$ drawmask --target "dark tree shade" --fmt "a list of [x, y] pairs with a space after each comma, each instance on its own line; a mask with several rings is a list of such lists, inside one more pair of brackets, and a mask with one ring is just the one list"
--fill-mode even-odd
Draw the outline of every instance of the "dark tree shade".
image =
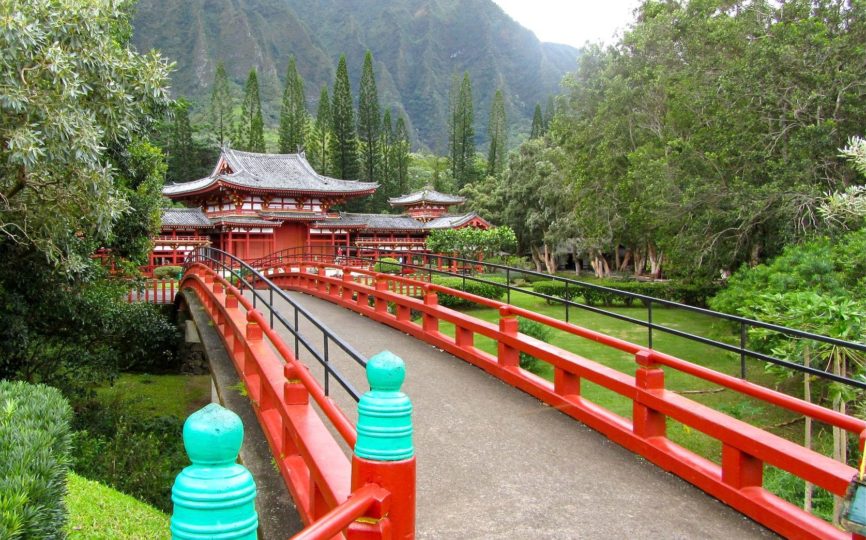
[[332, 172], [337, 178], [346, 179], [358, 179], [359, 169], [357, 147], [357, 138], [355, 129], [354, 112], [345, 56], [340, 56], [332, 99], [331, 113], [332, 117], [332, 137], [330, 143], [330, 149], [332, 164]]

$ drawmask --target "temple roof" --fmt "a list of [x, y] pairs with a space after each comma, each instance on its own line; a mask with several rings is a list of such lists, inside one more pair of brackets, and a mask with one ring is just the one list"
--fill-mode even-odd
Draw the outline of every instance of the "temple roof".
[[425, 223], [410, 216], [406, 215], [341, 213], [338, 219], [332, 219], [316, 222], [313, 227], [330, 229], [337, 228], [360, 228], [372, 230], [423, 230], [458, 227], [463, 225], [478, 217], [477, 213], [471, 212], [466, 214], [456, 215], [448, 215], [437, 218]]
[[211, 218], [212, 225], [233, 225], [257, 227], [277, 227], [281, 224], [278, 222], [270, 221], [251, 216], [245, 215], [243, 216], [220, 216]]
[[435, 190], [430, 186], [426, 186], [418, 191], [397, 197], [389, 198], [389, 203], [393, 206], [405, 206], [427, 202], [442, 205], [450, 205], [461, 204], [466, 201], [463, 197], [442, 193]]
[[162, 210], [162, 227], [167, 228], [200, 228], [211, 227], [211, 222], [200, 208], [167, 208]]
[[162, 193], [170, 197], [207, 191], [211, 186], [220, 182], [244, 188], [266, 191], [281, 191], [328, 194], [356, 194], [361, 195], [371, 193], [378, 187], [378, 183], [335, 179], [318, 174], [302, 154], [263, 154], [239, 151], [224, 147], [216, 167], [210, 176], [190, 182], [165, 186]]

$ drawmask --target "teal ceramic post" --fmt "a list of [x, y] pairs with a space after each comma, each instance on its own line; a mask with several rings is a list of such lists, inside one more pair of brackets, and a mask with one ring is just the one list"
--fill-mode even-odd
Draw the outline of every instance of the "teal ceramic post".
[[257, 536], [258, 520], [254, 504], [256, 489], [252, 476], [246, 468], [236, 462], [243, 438], [243, 426], [239, 416], [217, 404], [210, 404], [189, 416], [184, 425], [183, 432], [184, 445], [192, 463], [178, 475], [172, 488], [173, 510], [170, 527], [173, 539], [194, 539], [255, 540]]
[[400, 390], [405, 377], [405, 369], [403, 360], [388, 351], [383, 351], [368, 360], [365, 372], [371, 389], [360, 398], [358, 406], [357, 440], [354, 451], [358, 457], [378, 461], [397, 461], [414, 457], [414, 449], [412, 441], [412, 405], [408, 397]]

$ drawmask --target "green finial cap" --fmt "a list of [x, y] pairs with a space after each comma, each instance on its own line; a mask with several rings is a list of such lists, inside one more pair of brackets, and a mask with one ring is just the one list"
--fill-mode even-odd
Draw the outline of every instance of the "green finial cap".
[[232, 463], [236, 461], [243, 439], [243, 425], [237, 414], [215, 403], [211, 403], [188, 417], [183, 427], [183, 437], [184, 445], [192, 463], [199, 465], [206, 465]]
[[358, 409], [357, 440], [354, 451], [358, 457], [380, 461], [395, 461], [408, 459], [414, 456], [412, 437], [413, 430], [411, 417], [412, 405], [408, 397], [400, 389], [405, 378], [404, 361], [389, 351], [384, 351], [369, 359], [366, 370], [370, 390], [359, 399]]

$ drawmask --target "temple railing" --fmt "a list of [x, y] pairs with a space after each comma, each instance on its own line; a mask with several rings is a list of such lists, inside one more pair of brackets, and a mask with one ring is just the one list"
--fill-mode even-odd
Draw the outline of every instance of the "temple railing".
[[[355, 427], [330, 396], [330, 381], [334, 381], [359, 404], [359, 427], [365, 419], [364, 398], [330, 360], [329, 351], [340, 350], [359, 366], [365, 368], [372, 388], [377, 389], [371, 365], [393, 370], [398, 362], [402, 382], [402, 362], [388, 353], [382, 353], [368, 360], [295, 302], [269, 279], [236, 257], [212, 248], [202, 248], [187, 256], [181, 289], [197, 296], [214, 324], [242, 380], [267, 439], [276, 465], [291, 493], [301, 518], [308, 528], [300, 534], [300, 538], [331, 538], [341, 531], [349, 538], [414, 538], [415, 462], [410, 436], [407, 450], [395, 454], [399, 459], [379, 459], [375, 451], [377, 442]], [[320, 385], [306, 364], [298, 359], [301, 351], [313, 358], [324, 371], [324, 386]], [[329, 425], [353, 452], [350, 460], [330, 431]], [[310, 325], [320, 334], [315, 340], [301, 331], [301, 324]], [[289, 346], [280, 335], [279, 329], [287, 330], [295, 347]], [[291, 316], [275, 305], [275, 301], [290, 308]]]
[[[840, 497], [844, 495], [855, 472], [853, 467], [678, 394], [665, 387], [665, 371], [676, 371], [774, 407], [819, 421], [858, 438], [861, 452], [866, 438], [866, 425], [864, 421], [634, 343], [504, 303], [427, 282], [335, 262], [324, 263], [318, 255], [312, 261], [296, 260], [270, 268], [269, 277], [274, 284], [323, 298], [395, 328], [453, 354], [597, 430], [619, 444], [693, 484], [760, 523], [785, 536], [803, 538], [853, 538], [832, 524], [775, 495], [765, 487], [764, 466], [773, 466]], [[635, 372], [633, 376], [519, 332], [517, 318], [524, 318], [634, 357]], [[675, 421], [720, 443], [722, 456], [718, 463], [672, 441], [667, 434], [667, 420]], [[581, 394], [583, 382], [595, 384], [632, 402], [630, 419], [592, 401]], [[444, 293], [499, 311], [498, 322], [488, 322], [439, 305], [438, 294]], [[553, 365], [554, 381], [549, 381], [519, 367], [521, 353]], [[492, 355], [475, 346], [476, 335], [496, 341], [497, 353]], [[423, 299], [398, 293], [409, 285], [424, 289]], [[440, 331], [440, 322], [454, 325], [454, 337]]]

